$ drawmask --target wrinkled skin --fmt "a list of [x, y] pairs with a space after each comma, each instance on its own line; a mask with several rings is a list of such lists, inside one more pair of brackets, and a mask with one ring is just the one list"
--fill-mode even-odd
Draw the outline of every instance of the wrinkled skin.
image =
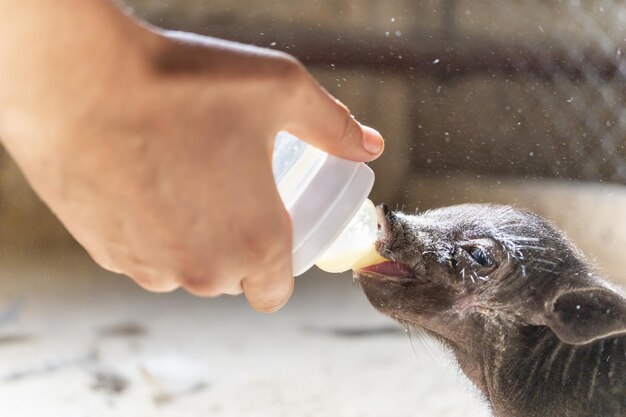
[[460, 205], [412, 215], [391, 212], [383, 206], [378, 207], [380, 235], [376, 250], [391, 261], [354, 272], [374, 308], [406, 325], [422, 328], [452, 350], [462, 370], [483, 393], [497, 417], [584, 416], [626, 416], [626, 299], [597, 275], [574, 246], [550, 223], [533, 214], [507, 207], [484, 205]]

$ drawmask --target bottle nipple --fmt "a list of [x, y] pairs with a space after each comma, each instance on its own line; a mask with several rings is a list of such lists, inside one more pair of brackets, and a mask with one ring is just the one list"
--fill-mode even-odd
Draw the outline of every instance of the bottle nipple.
[[375, 248], [375, 244], [378, 234], [376, 209], [373, 203], [367, 198], [355, 216], [332, 244], [317, 261], [316, 265], [324, 271], [334, 273], [338, 273], [346, 271], [350, 269], [355, 269], [383, 262], [387, 260], [378, 253]]

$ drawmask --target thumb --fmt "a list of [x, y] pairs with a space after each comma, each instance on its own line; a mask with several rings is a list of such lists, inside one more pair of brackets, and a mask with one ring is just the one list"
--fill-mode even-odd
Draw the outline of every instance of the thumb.
[[308, 74], [304, 79], [303, 94], [297, 95], [298, 99], [297, 103], [289, 103], [292, 107], [289, 112], [289, 117], [284, 129], [299, 138], [324, 151], [346, 159], [362, 162], [366, 162], [375, 159], [384, 151], [384, 141], [380, 133], [373, 129], [362, 125], [353, 118], [348, 108], [329, 94]]

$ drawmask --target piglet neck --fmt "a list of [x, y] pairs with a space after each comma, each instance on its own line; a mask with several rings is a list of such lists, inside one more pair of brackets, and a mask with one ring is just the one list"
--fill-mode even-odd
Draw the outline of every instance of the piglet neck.
[[623, 375], [626, 371], [625, 337], [607, 338], [584, 345], [572, 345], [561, 342], [546, 326], [530, 326], [511, 338], [501, 340], [502, 346], [484, 354], [481, 363], [483, 390], [491, 403], [496, 417], [544, 417], [562, 415], [581, 417], [590, 416], [618, 416], [626, 410], [626, 380]]

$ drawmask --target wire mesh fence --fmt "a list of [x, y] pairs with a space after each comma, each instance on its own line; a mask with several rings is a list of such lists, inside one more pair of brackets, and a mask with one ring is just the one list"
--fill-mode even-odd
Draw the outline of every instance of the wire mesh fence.
[[[439, 174], [451, 172], [561, 178], [626, 184], [626, 117], [624, 110], [626, 87], [626, 42], [626, 3], [618, 1], [546, 1], [525, 0], [501, 2], [448, 1], [443, 54], [431, 62], [442, 70], [430, 74], [439, 77], [436, 95], [431, 95], [415, 107], [414, 137], [421, 138], [419, 149], [413, 156], [415, 169], [428, 174]], [[424, 127], [431, 106], [438, 108], [440, 124]]]
[[[365, 77], [368, 89], [373, 89], [392, 75], [402, 78], [409, 99], [404, 103], [409, 109], [404, 120], [396, 122], [406, 126], [405, 139], [394, 143], [396, 156], [411, 160], [411, 172], [432, 175], [466, 174], [525, 177], [550, 177], [626, 184], [626, 117], [623, 113], [626, 71], [626, 3], [615, 0], [400, 0], [390, 2], [359, 0], [290, 2], [260, 1], [251, 9], [236, 2], [217, 1], [211, 5], [195, 0], [178, 0], [179, 12], [172, 3], [154, 0], [132, 0], [143, 7], [143, 16], [162, 26], [188, 30], [278, 49], [294, 54], [313, 70], [342, 71], [341, 79]], [[372, 115], [383, 129], [386, 108], [378, 104], [389, 100], [380, 97], [396, 92], [380, 90], [365, 110], [352, 105], [355, 92], [332, 82], [336, 77], [329, 76], [330, 90], [362, 113]], [[377, 167], [385, 169], [383, 161]]]

